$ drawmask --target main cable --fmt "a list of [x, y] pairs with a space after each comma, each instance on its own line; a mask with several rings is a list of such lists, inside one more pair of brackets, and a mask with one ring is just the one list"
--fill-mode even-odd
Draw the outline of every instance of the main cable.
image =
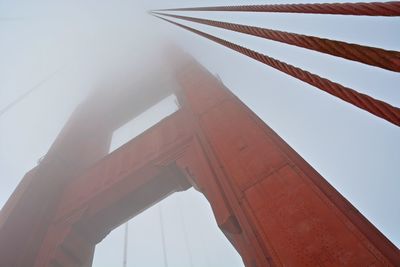
[[344, 15], [382, 16], [400, 16], [400, 1], [391, 1], [387, 2], [373, 2], [367, 3], [363, 2], [355, 3], [326, 3], [304, 4], [277, 4], [255, 5], [225, 6], [203, 7], [182, 8], [178, 8], [155, 10], [158, 11], [218, 11], [241, 12], [266, 12], [289, 13], [323, 14]]
[[0, 117], [6, 113], [8, 111], [35, 91], [39, 89], [45, 83], [51, 79], [59, 73], [64, 67], [65, 66], [58, 68], [57, 70], [53, 72], [43, 79], [29, 90], [24, 93], [1, 110], [0, 111]]
[[211, 20], [163, 13], [153, 13], [155, 14], [179, 19], [202, 24], [260, 37], [271, 40], [308, 49], [355, 61], [393, 71], [400, 72], [400, 52], [396, 51], [391, 51], [383, 49], [355, 44], [334, 40], [299, 34], [275, 30], [239, 24]]
[[380, 100], [375, 99], [367, 95], [358, 92], [352, 89], [302, 69], [278, 60], [268, 56], [246, 48], [198, 30], [153, 14], [156, 17], [170, 23], [206, 38], [258, 61], [276, 69], [313, 86], [321, 90], [339, 98], [372, 114], [396, 125], [400, 127], [400, 109]]

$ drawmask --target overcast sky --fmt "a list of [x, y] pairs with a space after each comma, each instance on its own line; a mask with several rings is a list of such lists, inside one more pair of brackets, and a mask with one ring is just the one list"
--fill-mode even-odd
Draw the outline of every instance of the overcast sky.
[[[400, 246], [400, 193], [400, 129], [388, 123], [277, 71], [218, 45], [148, 16], [145, 11], [155, 8], [233, 4], [227, 0], [179, 1], [175, 0], [133, 1], [8, 1], [0, 0], [0, 110], [45, 79], [37, 90], [0, 117], [0, 207], [4, 204], [24, 174], [33, 167], [46, 152], [72, 111], [91, 89], [101, 84], [111, 84], [115, 73], [137, 73], [148, 67], [146, 58], [162, 57], [162, 43], [174, 42], [190, 53], [213, 73], [219, 75], [223, 82], [336, 188], [395, 244]], [[174, 195], [161, 203], [167, 247], [168, 266], [242, 266], [240, 258], [218, 230], [209, 205], [202, 195], [192, 190]], [[186, 14], [320, 36], [400, 51], [400, 18], [388, 18], [288, 14], [204, 13], [186, 12]], [[296, 65], [400, 107], [399, 74], [266, 40], [190, 23], [185, 23]], [[128, 266], [162, 266], [163, 261], [159, 221], [160, 209], [158, 204], [130, 221]], [[142, 116], [116, 132], [113, 141], [113, 147], [120, 145], [176, 109], [172, 96]], [[122, 266], [122, 253], [123, 231], [119, 228], [110, 234], [96, 249], [94, 267]], [[287, 3], [283, 0], [257, 1], [250, 3]], [[58, 70], [57, 74], [47, 80], [51, 74]], [[234, 1], [243, 4], [249, 1]]]

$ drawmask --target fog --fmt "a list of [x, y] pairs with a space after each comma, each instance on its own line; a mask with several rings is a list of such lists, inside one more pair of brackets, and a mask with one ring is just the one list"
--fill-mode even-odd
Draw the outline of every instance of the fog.
[[[0, 206], [3, 206], [24, 174], [35, 166], [40, 158], [44, 156], [74, 109], [94, 90], [103, 90], [109, 98], [121, 90], [141, 90], [135, 85], [146, 83], [152, 88], [173, 89], [174, 84], [169, 77], [166, 46], [174, 44], [191, 54], [212, 73], [218, 75], [224, 84], [303, 157], [395, 244], [400, 247], [400, 195], [398, 191], [400, 187], [400, 132], [399, 128], [260, 63], [150, 16], [148, 10], [161, 8], [232, 4], [229, 0], [172, 1], [0, 1], [0, 111], [32, 88], [36, 89], [0, 116]], [[163, 217], [168, 266], [243, 266], [240, 257], [218, 229], [210, 207], [205, 198], [193, 189], [173, 195], [129, 221], [128, 266], [163, 266], [163, 250], [160, 228], [160, 210]], [[185, 24], [267, 54], [316, 73], [396, 106], [400, 106], [400, 74], [282, 44], [206, 26], [185, 22]], [[208, 13], [186, 12], [185, 14], [319, 36], [400, 51], [400, 18], [375, 18], [365, 17], [287, 14]], [[125, 143], [177, 109], [174, 96], [167, 92], [164, 97], [155, 103], [153, 107], [114, 132], [111, 151]], [[123, 228], [117, 228], [97, 246], [93, 266], [122, 266], [123, 240]], [[287, 3], [283, 0], [277, 0], [273, 3]], [[235, 1], [243, 4], [249, 1]]]

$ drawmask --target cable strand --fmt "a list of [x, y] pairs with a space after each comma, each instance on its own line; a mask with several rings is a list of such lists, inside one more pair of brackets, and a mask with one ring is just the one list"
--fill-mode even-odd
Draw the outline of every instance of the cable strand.
[[289, 13], [323, 14], [342, 15], [352, 15], [375, 16], [400, 16], [400, 1], [390, 1], [388, 2], [376, 2], [366, 3], [362, 2], [356, 3], [326, 3], [304, 4], [278, 4], [256, 5], [223, 6], [205, 7], [178, 8], [155, 10], [158, 11], [218, 11], [241, 12], [266, 12]]
[[304, 48], [339, 57], [377, 67], [397, 72], [400, 72], [400, 52], [350, 43], [311, 36], [293, 33], [252, 26], [231, 23], [211, 20], [184, 16], [161, 13], [153, 13], [155, 14], [174, 18], [216, 27], [247, 34], [275, 41]]
[[302, 81], [314, 86], [325, 92], [337, 97], [344, 101], [360, 108], [395, 125], [400, 126], [400, 109], [380, 100], [375, 99], [367, 95], [358, 92], [352, 89], [302, 69], [278, 60], [268, 56], [227, 41], [201, 31], [192, 28], [165, 18], [154, 15], [156, 17], [170, 23], [206, 38], [224, 46], [256, 60], [276, 69]]

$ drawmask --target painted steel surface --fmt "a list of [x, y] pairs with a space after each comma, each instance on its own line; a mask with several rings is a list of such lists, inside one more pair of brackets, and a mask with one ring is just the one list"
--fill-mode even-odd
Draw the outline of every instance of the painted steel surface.
[[[400, 266], [399, 250], [389, 241], [274, 132], [220, 82], [190, 57], [178, 53], [175, 57], [176, 77], [179, 87], [175, 92], [180, 102], [181, 109], [107, 156], [96, 147], [108, 147], [109, 139], [100, 137], [97, 142], [88, 142], [86, 149], [102, 152], [89, 158], [95, 161], [78, 173], [66, 167], [53, 168], [51, 173], [41, 172], [37, 169], [28, 174], [2, 213], [0, 228], [0, 266], [91, 266], [95, 246], [113, 229], [170, 194], [193, 186], [205, 195], [211, 205], [219, 227], [239, 252], [246, 266]], [[23, 218], [27, 228], [22, 235], [17, 232], [20, 226], [10, 224], [17, 218]], [[114, 129], [105, 126], [100, 129], [100, 136], [107, 136]], [[40, 228], [28, 227], [33, 219], [40, 223]], [[70, 148], [71, 155], [79, 155], [78, 147]], [[21, 207], [28, 207], [33, 210], [22, 209], [26, 213], [21, 216]], [[46, 202], [51, 203], [51, 208], [40, 206]], [[53, 180], [56, 186], [48, 188], [48, 183]], [[85, 135], [81, 141], [90, 140], [90, 136]], [[26, 199], [37, 201], [26, 205]], [[72, 129], [67, 135], [77, 132]]]

